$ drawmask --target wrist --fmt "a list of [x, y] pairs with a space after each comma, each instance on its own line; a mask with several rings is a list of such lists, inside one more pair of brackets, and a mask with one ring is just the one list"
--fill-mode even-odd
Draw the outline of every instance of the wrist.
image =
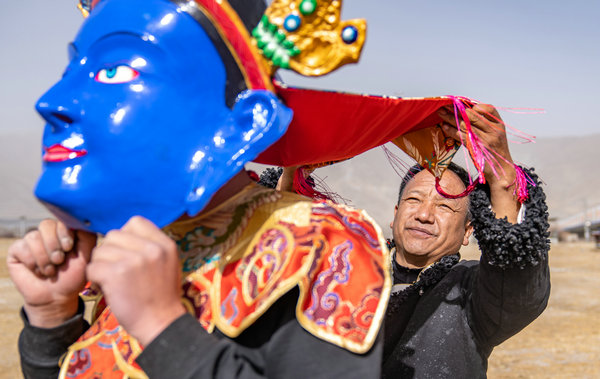
[[63, 324], [77, 314], [79, 309], [79, 301], [77, 297], [71, 301], [53, 304], [35, 305], [25, 303], [23, 307], [25, 314], [30, 325], [35, 327], [47, 329], [53, 328]]
[[497, 176], [493, 173], [486, 174], [486, 180], [491, 189], [497, 190], [510, 191], [512, 190], [516, 183], [517, 174], [515, 169], [513, 165], [506, 165], [501, 168], [497, 170]]
[[186, 313], [184, 306], [180, 303], [179, 303], [168, 309], [163, 309], [161, 313], [155, 314], [150, 317], [144, 318], [140, 317], [138, 325], [133, 327], [132, 330], [127, 331], [138, 340], [142, 346], [147, 346], [171, 324], [180, 317]]

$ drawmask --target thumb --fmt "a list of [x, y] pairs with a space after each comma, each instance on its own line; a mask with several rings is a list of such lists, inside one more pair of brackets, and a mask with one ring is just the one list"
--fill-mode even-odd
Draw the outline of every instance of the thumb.
[[74, 252], [81, 255], [84, 259], [86, 263], [89, 263], [91, 257], [91, 253], [94, 247], [96, 246], [97, 238], [96, 234], [84, 231], [76, 231], [75, 238], [74, 248]]

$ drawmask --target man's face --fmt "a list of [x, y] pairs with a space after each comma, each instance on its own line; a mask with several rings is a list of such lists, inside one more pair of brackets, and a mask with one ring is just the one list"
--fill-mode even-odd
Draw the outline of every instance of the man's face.
[[105, 0], [100, 3], [83, 25], [69, 49], [70, 62], [61, 80], [40, 98], [37, 110], [47, 122], [43, 139], [43, 170], [36, 189], [36, 196], [72, 227], [104, 232], [121, 226], [134, 214], [143, 215], [158, 224], [167, 224], [185, 212], [186, 195], [194, 190], [192, 181], [196, 167], [210, 157], [209, 149], [226, 148], [223, 132], [231, 133], [230, 111], [225, 105], [224, 93], [226, 76], [223, 63], [203, 29], [188, 15], [178, 11], [171, 2], [163, 0]]
[[[400, 202], [396, 208], [394, 220], [392, 225], [394, 238], [398, 253], [405, 258], [400, 260], [414, 267], [423, 267], [432, 263], [447, 255], [456, 253], [462, 245], [467, 245], [472, 228], [466, 221], [468, 206], [468, 201], [467, 197], [456, 199], [447, 199], [440, 195], [435, 188], [435, 179], [433, 175], [424, 169], [414, 176], [407, 184], [402, 194]], [[465, 187], [457, 175], [448, 170], [443, 176], [440, 184], [447, 193], [460, 193], [464, 191]]]

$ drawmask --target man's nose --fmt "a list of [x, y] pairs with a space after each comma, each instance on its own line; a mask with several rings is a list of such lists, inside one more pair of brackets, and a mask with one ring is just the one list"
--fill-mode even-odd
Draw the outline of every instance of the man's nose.
[[415, 214], [415, 218], [420, 222], [430, 224], [434, 223], [434, 213], [435, 205], [431, 202], [425, 201], [420, 203]]

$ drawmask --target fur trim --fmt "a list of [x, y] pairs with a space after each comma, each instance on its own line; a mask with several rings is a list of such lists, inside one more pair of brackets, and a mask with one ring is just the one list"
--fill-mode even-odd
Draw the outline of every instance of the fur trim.
[[536, 184], [535, 187], [528, 183], [529, 198], [525, 203], [525, 218], [521, 224], [510, 224], [506, 218], [497, 219], [491, 209], [489, 188], [487, 184], [481, 185], [472, 193], [471, 206], [473, 218], [474, 234], [478, 242], [482, 255], [481, 259], [491, 265], [504, 269], [517, 267], [522, 269], [528, 266], [534, 266], [547, 259], [547, 255], [550, 247], [549, 235], [548, 208], [545, 201], [545, 195], [540, 185], [540, 181], [533, 168], [529, 169], [523, 169]]
[[279, 167], [277, 168], [273, 168], [269, 167], [262, 172], [259, 179], [258, 184], [274, 189], [276, 188], [279, 178], [282, 174], [283, 168]]
[[[458, 253], [445, 256], [435, 263], [423, 269], [415, 282], [414, 282], [408, 287], [398, 292], [395, 292], [391, 294], [388, 306], [387, 313], [392, 314], [398, 311], [403, 302], [410, 296], [416, 293], [422, 296], [427, 289], [437, 284], [460, 260], [460, 256]], [[393, 258], [395, 255], [395, 250], [392, 254]]]

